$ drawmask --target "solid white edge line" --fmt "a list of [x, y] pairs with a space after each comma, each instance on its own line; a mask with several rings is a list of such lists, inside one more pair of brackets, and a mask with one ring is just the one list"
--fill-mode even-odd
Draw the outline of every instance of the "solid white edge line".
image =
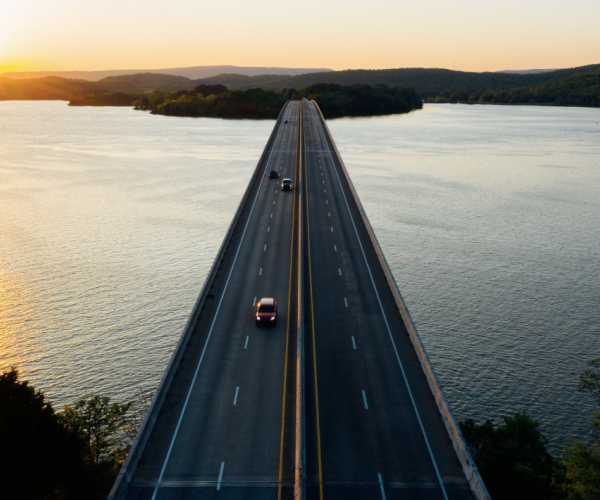
[[382, 498], [382, 500], [386, 500], [386, 497], [383, 483], [381, 473], [378, 473], [378, 476], [379, 482]]
[[369, 410], [367, 402], [366, 394], [364, 390], [362, 390], [363, 399], [365, 408], [365, 409]]
[[216, 489], [218, 491], [220, 491], [224, 468], [225, 463], [224, 460], [221, 464], [221, 466]]
[[[204, 357], [215, 324], [226, 292], [243, 242], [257, 200], [274, 150], [281, 130], [281, 126], [278, 131], [270, 154], [268, 159], [249, 215], [237, 250], [220, 300], [212, 323], [193, 378], [176, 427], [164, 462], [151, 500], [155, 500], [161, 482], [163, 477], [184, 415]], [[221, 467], [221, 476], [223, 471], [224, 462]]]
[[235, 407], [237, 402], [239, 391], [239, 385], [238, 387], [237, 385], [235, 394], [233, 404]]
[[351, 221], [369, 273], [370, 278], [372, 283], [381, 309], [391, 342], [405, 382], [413, 407], [433, 465], [445, 500], [448, 500], [446, 490], [428, 439], [411, 389], [402, 363], [400, 359], [396, 344], [393, 338], [379, 295], [378, 291], [367, 260], [366, 255], [359, 236], [339, 175], [328, 144], [327, 143], [323, 127], [321, 125], [320, 129], [327, 145], [330, 158], [345, 202], [350, 216]]

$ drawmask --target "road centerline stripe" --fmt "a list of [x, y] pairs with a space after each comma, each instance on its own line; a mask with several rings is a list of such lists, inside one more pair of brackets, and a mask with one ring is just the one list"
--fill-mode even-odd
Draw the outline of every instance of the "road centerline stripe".
[[[292, 194], [293, 200], [292, 223], [292, 229], [290, 259], [288, 295], [288, 319], [286, 329], [286, 342], [284, 368], [283, 391], [280, 444], [279, 478], [278, 485], [278, 500], [281, 500], [281, 494], [283, 470], [284, 434], [287, 385], [288, 357], [289, 343], [289, 336], [291, 317], [290, 311], [291, 301], [292, 277], [294, 254], [294, 234], [296, 199], [299, 195], [296, 196], [297, 189]], [[297, 184], [300, 156], [301, 136], [302, 138], [301, 128], [298, 127], [294, 184]], [[299, 118], [301, 121], [302, 110], [299, 104], [298, 109]]]

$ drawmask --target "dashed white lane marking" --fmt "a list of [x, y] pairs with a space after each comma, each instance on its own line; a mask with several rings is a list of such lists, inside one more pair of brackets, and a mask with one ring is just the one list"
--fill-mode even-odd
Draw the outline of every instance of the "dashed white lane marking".
[[270, 225], [268, 228], [268, 232], [270, 232]]
[[338, 246], [334, 245], [334, 251], [337, 252], [337, 247]]
[[[151, 500], [155, 500], [157, 496], [166, 469], [186, 411], [189, 401], [209, 343], [224, 297], [224, 295], [227, 290], [243, 241], [254, 210], [263, 181], [266, 175], [273, 151], [272, 148], [264, 171], [258, 187], [258, 190], [251, 208], [249, 216], [243, 231], [242, 236], [226, 281], [224, 290], [220, 300], [212, 323], [193, 377], [176, 426], [165, 458], [157, 481], [154, 487], [154, 491]], [[275, 142], [279, 136], [280, 128], [277, 133]], [[225, 465], [223, 461], [222, 467]]]
[[267, 247], [267, 246], [265, 243], [263, 251], [266, 251]]
[[275, 200], [274, 199], [273, 204], [275, 204]]
[[344, 300], [346, 308], [348, 307], [348, 305], [347, 298], [344, 298]]
[[259, 276], [262, 275], [262, 268], [260, 268], [259, 275]]
[[[395, 354], [410, 398], [430, 456], [436, 473], [437, 478], [445, 500], [449, 499], [436, 461], [424, 427], [411, 389], [402, 363], [400, 359], [397, 347], [392, 335], [390, 327], [376, 286], [367, 260], [366, 255], [359, 236], [346, 196], [342, 188], [342, 195], [346, 204], [355, 233], [372, 282], [383, 316], [393, 348]], [[328, 150], [330, 158], [334, 165], [334, 171], [338, 179], [339, 187], [343, 187], [330, 150]], [[321, 133], [325, 134], [323, 127], [320, 127]]]
[[272, 220], [273, 215], [271, 212], [270, 217]]
[[324, 190], [324, 194], [325, 193], [328, 191]]
[[366, 409], [368, 410], [368, 406], [365, 392], [366, 391], [362, 390], [363, 399], [365, 408]]
[[222, 478], [223, 477], [223, 473], [225, 462], [222, 462], [218, 479], [216, 490], [219, 491], [220, 491]]
[[350, 337], [352, 338], [353, 349], [357, 350], [356, 349], [356, 345], [354, 336]]
[[240, 386], [236, 387], [235, 397], [234, 398], [233, 404], [235, 407], [237, 402], [239, 391], [239, 387]]
[[[341, 277], [342, 275], [341, 268], [338, 268], [339, 274]], [[262, 268], [261, 269], [262, 271]]]
[[333, 232], [333, 227], [331, 227], [331, 232]]
[[324, 180], [322, 182], [324, 185]]
[[275, 193], [277, 193], [279, 191], [276, 189]]
[[253, 307], [254, 307], [256, 303], [257, 297], [254, 297], [253, 303]]
[[328, 204], [328, 200], [326, 200], [326, 204]]
[[331, 217], [330, 211], [329, 213], [328, 211], [328, 216]]
[[249, 340], [249, 334], [246, 338], [245, 345], [244, 349], [247, 349], [248, 344]]
[[381, 474], [379, 472], [378, 475], [380, 487], [382, 498], [382, 500], [386, 500], [386, 496], [385, 494], [384, 487]]

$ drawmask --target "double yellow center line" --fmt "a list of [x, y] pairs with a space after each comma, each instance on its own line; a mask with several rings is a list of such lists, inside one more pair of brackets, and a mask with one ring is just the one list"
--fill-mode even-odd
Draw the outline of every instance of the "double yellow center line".
[[[322, 458], [321, 453], [320, 419], [317, 374], [316, 340], [315, 333], [314, 310], [312, 275], [311, 248], [310, 241], [310, 222], [308, 196], [308, 178], [306, 138], [306, 134], [303, 134], [304, 144], [304, 170], [306, 202], [307, 234], [308, 264], [309, 274], [310, 301], [311, 307], [311, 321], [313, 356], [314, 382], [316, 417], [317, 443], [318, 462], [319, 484], [319, 488], [320, 500], [323, 500]], [[304, 122], [301, 126], [304, 127]]]

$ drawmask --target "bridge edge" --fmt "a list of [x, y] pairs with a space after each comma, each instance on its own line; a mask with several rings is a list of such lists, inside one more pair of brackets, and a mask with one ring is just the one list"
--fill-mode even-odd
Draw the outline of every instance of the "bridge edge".
[[264, 160], [267, 152], [274, 142], [277, 129], [281, 124], [284, 111], [290, 101], [287, 101], [282, 108], [266, 145], [252, 174], [225, 236], [204, 283], [190, 315], [159, 384], [152, 402], [124, 463], [110, 492], [107, 500], [117, 500], [123, 498], [131, 481], [140, 458], [144, 450], [164, 401], [167, 392], [176, 372], [196, 322], [229, 243], [260, 167]]
[[376, 251], [380, 263], [385, 272], [387, 280], [412, 342], [443, 420], [472, 492], [478, 500], [492, 500], [469, 451], [463, 436], [457, 424], [428, 356], [391, 271], [361, 202], [323, 115], [316, 101], [312, 100], [320, 116], [322, 123], [331, 143], [364, 223], [368, 231], [371, 242]]

